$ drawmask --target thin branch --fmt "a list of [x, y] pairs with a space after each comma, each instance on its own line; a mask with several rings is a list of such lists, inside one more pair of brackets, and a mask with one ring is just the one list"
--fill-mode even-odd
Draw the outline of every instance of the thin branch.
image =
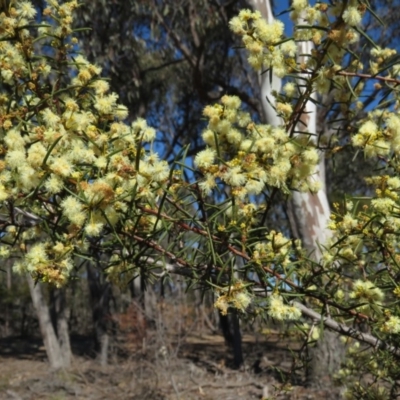
[[189, 0], [189, 22], [190, 28], [194, 42], [196, 48], [200, 48], [201, 42], [199, 36], [196, 29], [196, 20], [195, 22], [196, 16], [196, 12], [195, 7], [192, 0]]
[[179, 59], [172, 60], [154, 67], [150, 67], [142, 71], [144, 75], [145, 74], [150, 72], [154, 72], [168, 67], [172, 65], [174, 65], [185, 61], [187, 60], [183, 58], [179, 58]]
[[[379, 75], [368, 74], [355, 72], [339, 71], [338, 71], [334, 74], [342, 76], [355, 77], [356, 77], [364, 79], [371, 79], [383, 81], [393, 83], [399, 84], [400, 86], [400, 80], [398, 79], [393, 78], [389, 77], [386, 77]], [[312, 74], [316, 71], [302, 70], [301, 70], [297, 73], [304, 74]]]
[[14, 210], [21, 214], [27, 218], [31, 220], [32, 220], [32, 224], [36, 224], [43, 220], [42, 218], [30, 212], [23, 210], [18, 207], [14, 207]]
[[373, 75], [369, 74], [357, 73], [343, 71], [339, 71], [335, 74], [345, 76], [362, 78], [367, 79], [373, 79], [387, 82], [399, 84], [400, 86], [400, 80], [395, 78], [379, 76], [380, 75]]
[[292, 304], [299, 308], [303, 315], [311, 318], [317, 321], [322, 321], [326, 327], [339, 333], [356, 339], [361, 342], [363, 342], [372, 346], [375, 348], [383, 349], [387, 350], [395, 356], [400, 357], [400, 349], [393, 346], [388, 345], [384, 342], [377, 338], [369, 334], [361, 332], [355, 329], [343, 324], [337, 322], [331, 318], [327, 317], [324, 317], [320, 314], [312, 310], [299, 302], [293, 301]]
[[163, 17], [158, 10], [157, 6], [154, 1], [153, 4], [153, 10], [157, 18], [160, 23], [164, 28], [175, 44], [178, 49], [182, 52], [184, 56], [195, 69], [196, 65], [196, 61], [192, 54], [191, 50], [185, 45], [183, 40], [181, 38], [177, 33], [177, 32], [171, 29], [168, 25]]

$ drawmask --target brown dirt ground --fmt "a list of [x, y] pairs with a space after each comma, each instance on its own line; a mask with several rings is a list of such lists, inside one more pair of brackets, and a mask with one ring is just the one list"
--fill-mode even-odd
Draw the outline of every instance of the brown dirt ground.
[[291, 343], [277, 334], [272, 334], [259, 340], [258, 337], [245, 335], [243, 343], [245, 358], [245, 366], [240, 370], [232, 370], [229, 352], [220, 335], [208, 335], [196, 336], [192, 334], [184, 338], [170, 338], [161, 346], [151, 338], [134, 348], [123, 342], [114, 351], [117, 355], [112, 357], [108, 366], [103, 368], [86, 353], [90, 346], [90, 340], [83, 338], [73, 338], [74, 361], [71, 370], [54, 372], [49, 370], [43, 346], [40, 340], [27, 340], [12, 338], [0, 340], [0, 400], [70, 400], [74, 399], [91, 400], [122, 399], [153, 400], [207, 400], [260, 399], [264, 398], [284, 400], [317, 399], [339, 399], [338, 390], [315, 391], [304, 387], [304, 376], [290, 374], [292, 366], [292, 357], [289, 348]]

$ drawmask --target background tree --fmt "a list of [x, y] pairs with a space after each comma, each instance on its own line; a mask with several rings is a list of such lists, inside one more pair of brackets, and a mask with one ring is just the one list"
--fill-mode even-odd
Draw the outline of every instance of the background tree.
[[[238, 95], [249, 108], [255, 111], [260, 111], [257, 96], [253, 96], [253, 92], [258, 90], [254, 75], [249, 71], [241, 54], [232, 50], [234, 41], [232, 34], [227, 28], [228, 21], [238, 10], [247, 4], [242, 1], [216, 2], [212, 1], [185, 1], [176, 2], [164, 1], [133, 1], [108, 3], [102, 1], [86, 4], [79, 8], [77, 15], [78, 26], [85, 27], [90, 23], [92, 29], [83, 31], [80, 35], [84, 52], [90, 60], [105, 66], [110, 78], [111, 87], [116, 88], [121, 100], [130, 110], [130, 118], [143, 117], [159, 130], [160, 134], [157, 139], [162, 147], [164, 156], [168, 159], [187, 143], [191, 143], [191, 155], [203, 146], [200, 138], [201, 128], [205, 125], [200, 122], [202, 110], [206, 104], [217, 100], [225, 93]], [[100, 7], [103, 13], [96, 12]]]

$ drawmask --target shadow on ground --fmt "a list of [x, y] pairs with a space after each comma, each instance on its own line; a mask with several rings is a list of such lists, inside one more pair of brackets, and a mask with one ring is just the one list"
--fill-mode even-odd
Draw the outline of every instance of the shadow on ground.
[[0, 339], [0, 399], [29, 400], [65, 400], [80, 399], [91, 400], [120, 399], [155, 400], [190, 399], [215, 400], [260, 399], [264, 396], [281, 400], [316, 399], [340, 399], [337, 391], [316, 392], [303, 387], [304, 376], [293, 371], [292, 355], [289, 347], [294, 344], [278, 335], [262, 336], [244, 336], [243, 345], [245, 364], [241, 370], [232, 369], [232, 358], [221, 336], [217, 335], [189, 336], [184, 339], [176, 337], [160, 340], [149, 337], [146, 345], [134, 346], [130, 343], [122, 342], [114, 348], [114, 354], [111, 358], [109, 366], [101, 368], [93, 357], [93, 349], [90, 337], [76, 336], [72, 337], [74, 360], [71, 370], [54, 372], [49, 370], [42, 341], [37, 339], [15, 338]]

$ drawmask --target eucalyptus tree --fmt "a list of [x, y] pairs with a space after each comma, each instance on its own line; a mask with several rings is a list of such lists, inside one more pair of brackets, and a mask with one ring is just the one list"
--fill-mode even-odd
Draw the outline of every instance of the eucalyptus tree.
[[78, 33], [82, 44], [82, 50], [89, 60], [103, 66], [110, 80], [110, 85], [130, 111], [130, 118], [143, 117], [160, 131], [157, 140], [162, 148], [163, 157], [170, 158], [186, 144], [191, 143], [190, 154], [203, 146], [200, 135], [204, 123], [200, 122], [202, 110], [206, 104], [217, 100], [225, 93], [238, 95], [249, 108], [255, 112], [260, 112], [258, 98], [252, 94], [258, 90], [255, 77], [248, 68], [241, 54], [233, 51], [234, 37], [227, 27], [231, 17], [246, 5], [245, 0], [226, 1], [194, 0], [162, 1], [119, 1], [111, 2], [100, 0], [82, 3], [77, 12], [77, 26], [90, 28]]

